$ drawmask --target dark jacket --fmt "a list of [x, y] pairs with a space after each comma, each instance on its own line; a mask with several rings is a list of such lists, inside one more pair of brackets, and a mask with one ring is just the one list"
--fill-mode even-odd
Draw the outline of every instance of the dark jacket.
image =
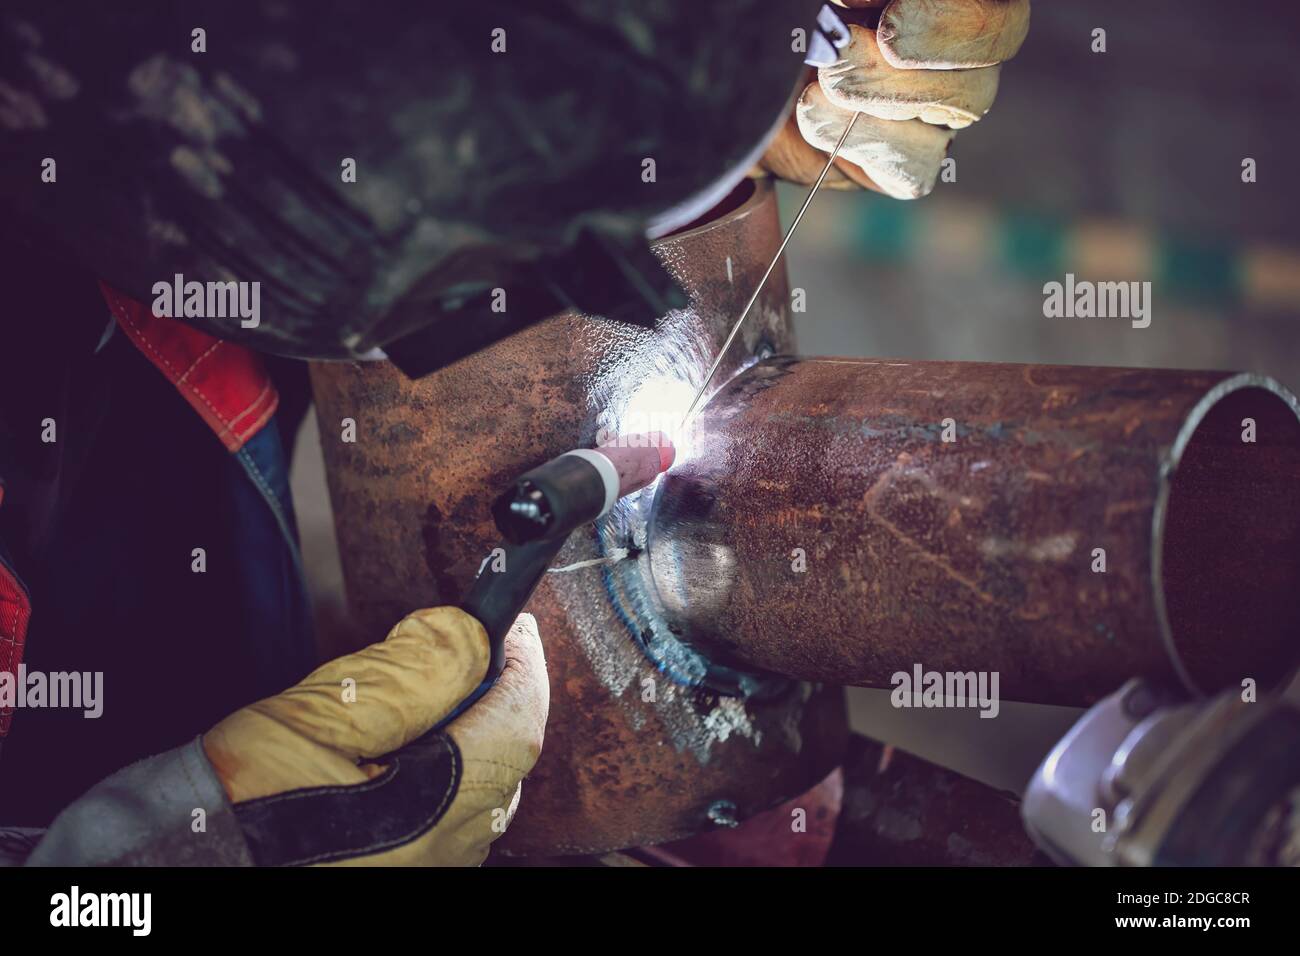
[[246, 703], [286, 688], [310, 670], [314, 656], [287, 474], [287, 450], [305, 405], [305, 370], [298, 364], [269, 362], [175, 320], [157, 319], [143, 306], [22, 246], [5, 252], [16, 270], [0, 338], [0, 672], [102, 674], [102, 716], [90, 718], [77, 708], [27, 707], [0, 713], [0, 825], [41, 829], [99, 780], [139, 759], [187, 745], [222, 717]]

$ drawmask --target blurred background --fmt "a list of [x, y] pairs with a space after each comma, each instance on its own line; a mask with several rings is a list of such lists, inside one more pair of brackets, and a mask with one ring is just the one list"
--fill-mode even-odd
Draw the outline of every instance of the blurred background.
[[[1300, 8], [1290, 3], [1221, 4], [1204, 0], [1084, 3], [1034, 2], [1030, 34], [1020, 54], [1003, 68], [1001, 87], [991, 113], [952, 143], [958, 182], [938, 184], [932, 196], [909, 204], [862, 193], [819, 195], [787, 252], [792, 285], [806, 288], [808, 312], [795, 318], [803, 352], [916, 358], [1254, 369], [1299, 384], [1300, 215], [1300, 132], [1294, 119], [1300, 110]], [[1150, 279], [1156, 307], [1151, 327], [1138, 330], [1121, 321], [1043, 318], [1042, 284], [1070, 273], [1093, 280]], [[1091, 53], [1091, 32], [1106, 28], [1107, 53]], [[1242, 183], [1243, 159], [1257, 161], [1258, 182]], [[798, 189], [785, 187], [783, 209], [796, 209]]]
[[[990, 115], [953, 142], [957, 178], [921, 201], [900, 202], [872, 194], [828, 192], [818, 195], [786, 254], [791, 286], [805, 290], [807, 310], [794, 318], [803, 354], [1250, 370], [1271, 374], [1293, 390], [1300, 387], [1300, 138], [1300, 71], [1296, 66], [1300, 5], [1159, 0], [1076, 3], [1036, 0], [1029, 38], [1019, 55], [1003, 68], [1001, 90]], [[852, 690], [849, 697], [855, 729], [1004, 789], [1018, 790], [1077, 714], [1069, 709], [1006, 704], [998, 721], [980, 720], [975, 710], [895, 710], [884, 691]], [[342, 585], [314, 421], [299, 435], [293, 481], [308, 577], [322, 622], [340, 618]], [[1044, 282], [1077, 279], [1151, 281], [1151, 327], [1135, 330], [1126, 319], [1044, 318]], [[802, 188], [782, 186], [782, 208], [790, 217], [804, 196]], [[1092, 53], [1092, 32], [1106, 30], [1106, 53]], [[1256, 163], [1257, 182], [1242, 182], [1243, 159]]]

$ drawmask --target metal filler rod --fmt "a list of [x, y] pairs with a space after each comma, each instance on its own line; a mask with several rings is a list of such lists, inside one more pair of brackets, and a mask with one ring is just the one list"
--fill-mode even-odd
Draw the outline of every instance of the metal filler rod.
[[821, 172], [810, 189], [776, 252], [738, 318], [730, 330], [714, 361], [682, 419], [681, 430], [684, 431], [698, 407], [729, 348], [737, 335], [808, 208], [860, 114], [856, 111], [846, 125]]

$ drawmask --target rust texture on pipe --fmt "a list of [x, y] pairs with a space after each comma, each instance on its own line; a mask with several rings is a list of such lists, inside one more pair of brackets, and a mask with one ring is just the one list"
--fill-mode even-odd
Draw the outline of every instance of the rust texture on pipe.
[[648, 544], [656, 589], [671, 628], [713, 659], [806, 679], [888, 687], [897, 671], [997, 672], [1004, 699], [1079, 705], [1091, 703], [1136, 674], [1168, 679], [1205, 692], [1251, 677], [1264, 687], [1290, 673], [1300, 632], [1300, 425], [1295, 397], [1265, 377], [1212, 372], [777, 357], [755, 365], [720, 390], [698, 418], [686, 453], [660, 486]]
[[909, 754], [861, 736], [852, 737], [844, 765], [844, 791], [836, 832], [826, 864], [834, 866], [1008, 866], [1051, 865], [1023, 830], [1016, 795], [1000, 791]]
[[[654, 330], [569, 313], [557, 315], [417, 382], [409, 381], [387, 362], [316, 364], [311, 370], [349, 602], [367, 640], [375, 640], [411, 608], [456, 602], [499, 537], [489, 511], [494, 496], [522, 472], [574, 447], [595, 445], [602, 430], [612, 433], [673, 428], [781, 239], [771, 185], [745, 183], [725, 216], [656, 242], [653, 248], [691, 296], [691, 307], [664, 317]], [[842, 690], [789, 681], [766, 685], [763, 696], [726, 697], [703, 686], [698, 661], [651, 618], [645, 596], [645, 526], [652, 489], [619, 502], [610, 518], [574, 533], [527, 607], [538, 618], [551, 680], [551, 712], [541, 761], [525, 782], [519, 813], [497, 848], [516, 855], [592, 853], [671, 840], [713, 827], [709, 807], [724, 801], [743, 819], [807, 789], [836, 765], [847, 735]], [[720, 372], [719, 383], [765, 354], [791, 350], [788, 285], [778, 269]], [[339, 442], [339, 422], [355, 419], [356, 442]]]

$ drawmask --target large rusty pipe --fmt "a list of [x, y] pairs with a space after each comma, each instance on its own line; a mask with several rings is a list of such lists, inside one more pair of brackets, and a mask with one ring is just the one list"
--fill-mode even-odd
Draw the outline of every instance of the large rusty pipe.
[[[665, 316], [654, 329], [569, 313], [554, 316], [422, 379], [410, 381], [387, 362], [316, 364], [312, 375], [343, 566], [354, 615], [370, 641], [412, 608], [459, 601], [487, 553], [501, 541], [489, 507], [498, 494], [522, 473], [573, 447], [595, 445], [602, 431], [647, 431], [674, 425], [781, 240], [774, 190], [766, 182], [746, 182], [708, 223], [657, 241], [653, 248], [691, 297], [691, 307]], [[721, 801], [743, 819], [805, 790], [835, 767], [847, 736], [842, 691], [788, 682], [762, 699], [721, 696], [687, 674], [684, 678], [638, 645], [658, 628], [642, 600], [641, 561], [650, 493], [619, 501], [614, 515], [576, 531], [526, 607], [539, 621], [551, 683], [551, 707], [543, 755], [526, 782], [520, 811], [496, 851], [537, 855], [589, 853], [680, 838], [713, 826], [710, 809]], [[719, 374], [730, 377], [760, 354], [791, 351], [788, 287], [782, 270], [775, 272]], [[338, 440], [345, 420], [355, 424], [355, 441]], [[676, 651], [668, 635], [649, 643]]]
[[1300, 632], [1300, 420], [1296, 398], [1267, 377], [1214, 372], [776, 357], [748, 369], [719, 391], [698, 419], [681, 459], [658, 490], [648, 549], [653, 581], [670, 628], [716, 661], [814, 680], [888, 688], [897, 672], [997, 672], [1003, 699], [1086, 705], [1140, 673], [1206, 692], [1248, 678], [1271, 685], [1290, 673]]

